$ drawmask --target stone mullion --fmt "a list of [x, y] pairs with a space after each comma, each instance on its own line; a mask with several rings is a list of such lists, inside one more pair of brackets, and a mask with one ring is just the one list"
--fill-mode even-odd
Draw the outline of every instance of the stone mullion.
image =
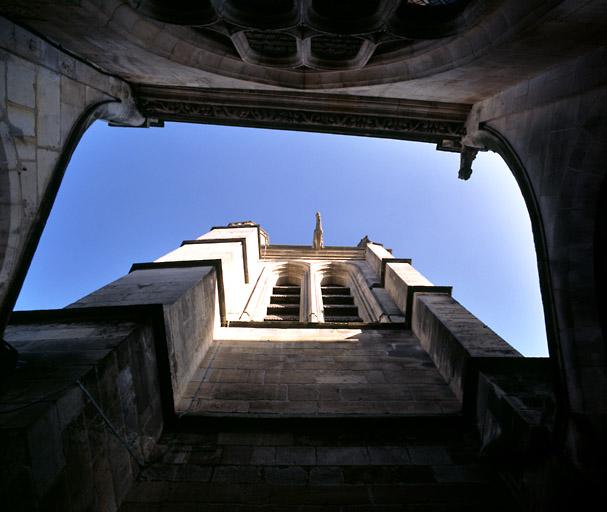
[[316, 266], [311, 265], [307, 279], [308, 287], [308, 293], [307, 302], [309, 306], [307, 319], [311, 322], [324, 322], [323, 307], [321, 290], [319, 281], [318, 280], [318, 274]]

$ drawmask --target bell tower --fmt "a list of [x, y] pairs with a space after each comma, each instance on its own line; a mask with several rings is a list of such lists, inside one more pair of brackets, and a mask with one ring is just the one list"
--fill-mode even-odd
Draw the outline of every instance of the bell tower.
[[[431, 510], [512, 510], [511, 489], [498, 478], [501, 468], [478, 455], [533, 447], [545, 420], [533, 415], [534, 400], [516, 396], [511, 376], [539, 375], [546, 365], [526, 359], [452, 298], [450, 287], [434, 285], [414, 268], [410, 259], [395, 257], [387, 248], [365, 237], [354, 246], [325, 246], [319, 213], [311, 246], [270, 244], [268, 233], [252, 220], [217, 226], [152, 262], [135, 263], [128, 274], [61, 310], [16, 313], [5, 335], [24, 358], [17, 377], [2, 395], [0, 425], [14, 433], [29, 449], [4, 451], [6, 472], [3, 503], [19, 503], [27, 488], [32, 511], [49, 502], [64, 510], [186, 510], [190, 507], [290, 509], [306, 504], [322, 510], [351, 506], [366, 511], [394, 505]], [[538, 383], [535, 394], [550, 401], [550, 393]]]

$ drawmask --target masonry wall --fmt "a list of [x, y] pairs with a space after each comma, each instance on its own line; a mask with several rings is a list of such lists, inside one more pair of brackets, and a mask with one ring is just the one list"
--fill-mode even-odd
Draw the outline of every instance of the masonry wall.
[[140, 125], [144, 120], [135, 110], [128, 85], [124, 81], [102, 73], [50, 45], [45, 41], [5, 19], [0, 17], [0, 298], [1, 324], [12, 308], [71, 154], [84, 131], [94, 119], [101, 118]]
[[213, 266], [195, 266], [187, 268], [153, 268], [136, 270], [72, 304], [69, 308], [120, 307], [132, 305], [158, 305], [162, 307], [166, 331], [166, 348], [171, 374], [171, 384], [174, 401], [179, 400], [193, 373], [208, 350], [213, 340], [214, 331], [219, 321], [219, 311], [216, 274]]
[[72, 318], [60, 311], [45, 313], [47, 319], [33, 318], [8, 327], [4, 337], [19, 350], [21, 363], [10, 383], [0, 395], [0, 501], [6, 510], [46, 510], [111, 512], [117, 510], [140, 470], [139, 462], [148, 458], [163, 429], [161, 393], [153, 328], [149, 320], [100, 319]]
[[566, 409], [561, 417], [568, 425], [562, 427], [568, 430], [566, 451], [575, 465], [598, 468], [605, 463], [596, 458], [597, 446], [605, 446], [607, 407], [607, 350], [604, 337], [604, 303], [600, 304], [600, 277], [606, 265], [597, 245], [598, 221], [605, 212], [600, 210], [600, 193], [605, 182], [607, 153], [604, 142], [607, 138], [607, 97], [604, 48], [569, 61], [476, 105], [469, 120], [470, 139], [500, 151], [518, 179], [532, 217], [548, 331], [550, 353], [558, 367], [560, 383], [564, 396], [561, 406]]

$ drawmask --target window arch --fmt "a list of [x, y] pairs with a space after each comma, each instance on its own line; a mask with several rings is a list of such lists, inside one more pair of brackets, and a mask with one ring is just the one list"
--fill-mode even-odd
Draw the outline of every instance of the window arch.
[[309, 308], [307, 302], [308, 288], [309, 264], [303, 262], [267, 263], [262, 270], [254, 289], [239, 319], [247, 321], [307, 321]]
[[331, 262], [318, 266], [315, 270], [317, 287], [316, 294], [320, 298], [319, 303], [322, 314], [320, 321], [330, 321], [347, 322], [351, 321], [374, 322], [384, 321], [385, 316], [381, 307], [371, 292], [362, 272], [355, 264], [340, 262]]

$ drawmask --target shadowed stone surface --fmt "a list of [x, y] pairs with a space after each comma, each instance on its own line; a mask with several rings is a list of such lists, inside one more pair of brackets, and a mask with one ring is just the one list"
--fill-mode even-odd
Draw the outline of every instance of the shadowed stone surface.
[[198, 510], [280, 510], [349, 511], [353, 510], [486, 511], [488, 502], [495, 511], [518, 510], [505, 493], [494, 472], [477, 458], [477, 439], [457, 419], [436, 418], [424, 421], [411, 419], [365, 420], [360, 417], [354, 429], [350, 419], [262, 420], [255, 423], [245, 420], [207, 419], [198, 426], [164, 435], [158, 443], [154, 461], [142, 471], [139, 481], [131, 490], [120, 510], [124, 512], [143, 510], [181, 511]]
[[277, 416], [291, 415], [316, 416], [352, 415], [363, 416], [390, 415], [429, 415], [459, 412], [460, 405], [428, 356], [410, 331], [392, 331], [368, 330], [337, 342], [215, 341], [187, 388], [185, 395], [177, 406], [179, 414], [195, 415], [224, 414], [238, 415], [243, 414]]

